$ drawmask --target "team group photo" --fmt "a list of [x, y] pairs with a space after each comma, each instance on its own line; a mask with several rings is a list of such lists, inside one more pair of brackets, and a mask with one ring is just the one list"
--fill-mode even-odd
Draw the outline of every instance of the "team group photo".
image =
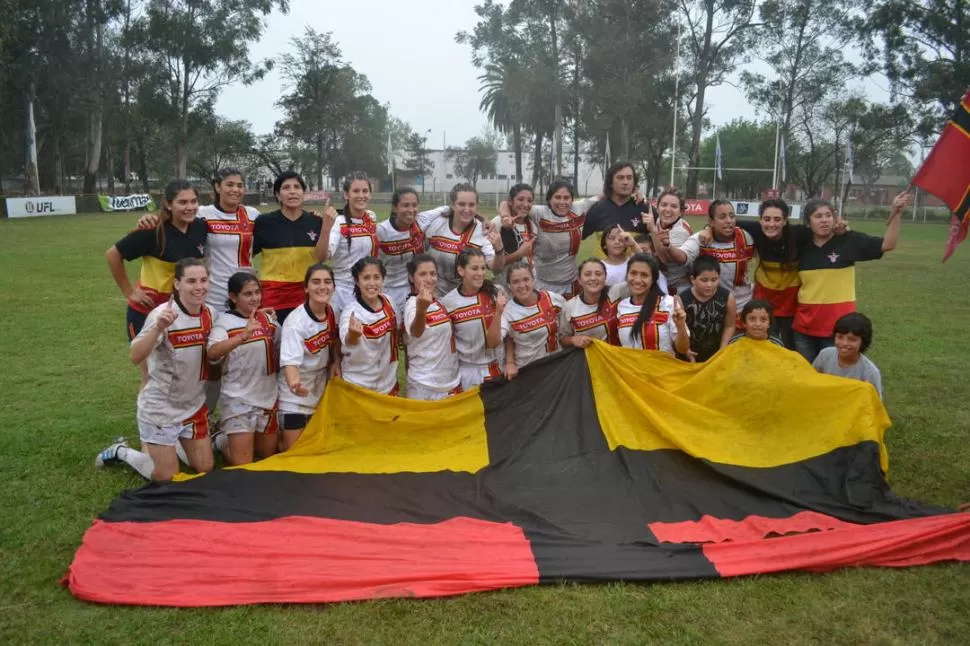
[[252, 642], [261, 633], [286, 642], [597, 643], [963, 643], [970, 540], [970, 420], [966, 406], [967, 234], [970, 229], [970, 70], [924, 43], [970, 44], [925, 15], [969, 11], [915, 0], [863, 6], [789, 1], [729, 5], [605, 0], [376, 3], [363, 33], [355, 9], [308, 2], [46, 1], [33, 6], [0, 0], [12, 21], [0, 33], [1, 121], [7, 150], [0, 154], [0, 245], [7, 312], [0, 339], [9, 367], [3, 381], [9, 589], [0, 603], [7, 643], [158, 641]]

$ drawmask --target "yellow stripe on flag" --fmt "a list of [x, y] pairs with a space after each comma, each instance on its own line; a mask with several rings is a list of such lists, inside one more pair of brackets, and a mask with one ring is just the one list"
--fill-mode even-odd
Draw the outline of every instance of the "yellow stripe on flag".
[[284, 453], [239, 468], [255, 471], [286, 471], [304, 473], [428, 473], [441, 471], [476, 472], [487, 466], [489, 461], [483, 405], [477, 388], [439, 402], [428, 402], [380, 395], [338, 379], [328, 383], [320, 405], [297, 444]]
[[611, 451], [619, 447], [635, 450], [677, 449], [695, 457], [722, 464], [765, 468], [794, 463], [867, 441], [879, 443], [882, 469], [888, 472], [888, 456], [883, 437], [891, 422], [874, 387], [868, 383], [819, 374], [798, 354], [766, 342], [741, 339], [702, 364], [688, 364], [663, 353], [617, 348], [598, 341], [585, 351], [599, 420]]

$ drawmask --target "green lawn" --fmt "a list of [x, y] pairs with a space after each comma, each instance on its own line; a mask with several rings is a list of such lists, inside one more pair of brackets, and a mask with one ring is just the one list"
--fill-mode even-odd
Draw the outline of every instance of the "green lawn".
[[[0, 473], [3, 518], [0, 524], [0, 643], [314, 643], [530, 643], [841, 644], [962, 644], [970, 642], [970, 568], [954, 564], [901, 570], [852, 570], [823, 575], [776, 575], [732, 580], [642, 585], [568, 585], [540, 587], [436, 600], [385, 600], [324, 606], [274, 606], [189, 610], [107, 607], [75, 601], [59, 583], [86, 528], [121, 490], [142, 484], [137, 476], [124, 468], [94, 470], [94, 455], [116, 435], [136, 436], [133, 417], [138, 371], [127, 360], [124, 326], [124, 301], [111, 281], [102, 252], [133, 224], [132, 214], [96, 215], [0, 221], [0, 342], [2, 407]], [[894, 424], [889, 434], [893, 485], [900, 494], [950, 506], [970, 499], [970, 389], [966, 381], [970, 312], [970, 244], [945, 265], [940, 265], [946, 227], [906, 224], [899, 249], [885, 259], [858, 268], [859, 308], [874, 318], [877, 336], [870, 355], [883, 371], [887, 405]], [[877, 233], [881, 224], [855, 222], [856, 229]], [[178, 545], [159, 545], [178, 559]]]

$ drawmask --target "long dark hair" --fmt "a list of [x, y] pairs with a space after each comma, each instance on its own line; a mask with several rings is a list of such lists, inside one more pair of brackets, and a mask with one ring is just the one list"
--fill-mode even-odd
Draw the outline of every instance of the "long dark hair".
[[171, 222], [173, 218], [173, 214], [170, 208], [166, 207], [165, 202], [172, 202], [182, 190], [190, 190], [198, 197], [198, 192], [196, 188], [186, 180], [181, 179], [177, 179], [168, 183], [164, 189], [163, 198], [157, 224], [155, 229], [158, 252], [160, 256], [164, 254], [166, 242], [164, 227], [165, 222]]
[[417, 294], [414, 283], [414, 276], [418, 268], [425, 263], [435, 264], [434, 258], [430, 255], [426, 253], [413, 255], [406, 265], [408, 276], [408, 281], [411, 294]]
[[394, 191], [391, 200], [392, 209], [389, 218], [393, 226], [397, 229], [396, 215], [397, 217], [396, 209], [399, 205], [402, 198], [406, 195], [413, 195], [418, 199], [418, 193], [414, 188], [408, 187], [402, 187]]
[[354, 295], [359, 299], [361, 295], [357, 280], [362, 271], [368, 266], [376, 266], [380, 271], [382, 278], [386, 278], [386, 269], [383, 262], [378, 258], [371, 256], [367, 256], [360, 259], [352, 266], [351, 271], [352, 277], [354, 281]]
[[653, 255], [644, 253], [637, 253], [630, 258], [627, 265], [627, 274], [634, 263], [643, 263], [648, 265], [652, 274], [652, 283], [643, 303], [631, 333], [631, 339], [640, 340], [642, 326], [652, 319], [658, 303], [662, 295], [658, 282], [660, 271], [658, 261]]
[[[354, 171], [347, 176], [342, 185], [343, 192], [348, 194], [354, 181], [366, 181], [370, 190], [373, 191], [372, 183], [368, 174], [362, 171]], [[352, 216], [349, 201], [345, 201], [344, 206], [341, 211], [346, 224], [345, 231], [345, 237], [349, 251], [352, 244], [352, 237], [350, 229], [352, 222]]]
[[[460, 192], [470, 192], [475, 194], [477, 204], [478, 198], [478, 194], [476, 188], [472, 185], [468, 183], [459, 183], [454, 185], [449, 194], [449, 205], [452, 208], [443, 216], [448, 218], [449, 226], [452, 226], [454, 221], [454, 205]], [[462, 231], [467, 231], [476, 225], [476, 220], [481, 218], [476, 214], [476, 218]]]
[[241, 180], [245, 181], [244, 174], [238, 169], [231, 167], [224, 167], [216, 171], [210, 180], [211, 187], [213, 188], [214, 201], [217, 207], [221, 209], [221, 194], [217, 188], [228, 178], [234, 176], [239, 176]]
[[[609, 287], [606, 286], [604, 281], [604, 286], [600, 293], [598, 301], [598, 310], [601, 315], [604, 314], [605, 307], [610, 303], [609, 294]], [[597, 258], [590, 257], [581, 262], [578, 268], [578, 273], [581, 274], [585, 265], [593, 263], [597, 264], [603, 269], [604, 277], [607, 273], [606, 265], [603, 261]]]
[[634, 177], [634, 187], [639, 186], [639, 176], [636, 167], [632, 162], [624, 161], [617, 161], [608, 168], [604, 182], [603, 195], [608, 199], [612, 198], [613, 192], [613, 181], [616, 174], [621, 170], [628, 167], [632, 169]]
[[[486, 260], [485, 254], [479, 249], [472, 247], [467, 247], [458, 254], [456, 261], [456, 274], [458, 268], [466, 268], [472, 257], [479, 257]], [[479, 291], [484, 292], [493, 298], [497, 297], [497, 289], [492, 281], [485, 279], [482, 286]]]
[[[766, 199], [759, 206], [758, 214], [760, 219], [768, 208], [777, 208], [782, 212], [785, 222], [783, 228], [780, 242], [783, 258], [782, 265], [785, 270], [793, 270], [797, 265], [797, 258], [798, 252], [795, 229], [790, 225], [790, 208], [786, 201], [781, 199]], [[763, 250], [759, 249], [759, 267], [761, 266]]]
[[574, 199], [575, 193], [573, 185], [568, 181], [560, 179], [551, 182], [546, 192], [545, 196], [547, 205], [549, 204], [553, 195], [561, 189], [567, 189], [570, 194], [571, 199]]
[[[238, 295], [249, 283], [254, 282], [259, 284], [258, 278], [252, 273], [244, 271], [234, 273], [229, 279], [227, 286], [227, 293]], [[236, 308], [236, 304], [229, 298], [227, 298], [226, 307], [229, 312]]]

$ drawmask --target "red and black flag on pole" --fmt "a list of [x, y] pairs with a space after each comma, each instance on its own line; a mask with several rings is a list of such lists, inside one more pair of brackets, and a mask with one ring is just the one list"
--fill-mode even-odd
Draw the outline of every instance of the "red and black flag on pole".
[[818, 374], [799, 356], [766, 343], [743, 339], [704, 364], [691, 365], [666, 356], [598, 344], [529, 366], [510, 384], [477, 389], [442, 402], [419, 402], [380, 396], [334, 380], [303, 438], [289, 452], [257, 463], [168, 484], [155, 484], [123, 494], [88, 530], [65, 579], [78, 599], [117, 604], [200, 606], [292, 602], [328, 602], [387, 597], [433, 597], [560, 581], [645, 581], [723, 577], [793, 570], [818, 572], [854, 566], [912, 566], [947, 560], [970, 561], [970, 517], [896, 497], [884, 478], [889, 462], [883, 438], [890, 419], [871, 384]]
[[943, 260], [945, 262], [952, 254], [958, 245], [966, 239], [970, 225], [970, 90], [968, 90], [928, 156], [917, 172], [912, 183], [942, 200], [952, 212], [950, 234]]

